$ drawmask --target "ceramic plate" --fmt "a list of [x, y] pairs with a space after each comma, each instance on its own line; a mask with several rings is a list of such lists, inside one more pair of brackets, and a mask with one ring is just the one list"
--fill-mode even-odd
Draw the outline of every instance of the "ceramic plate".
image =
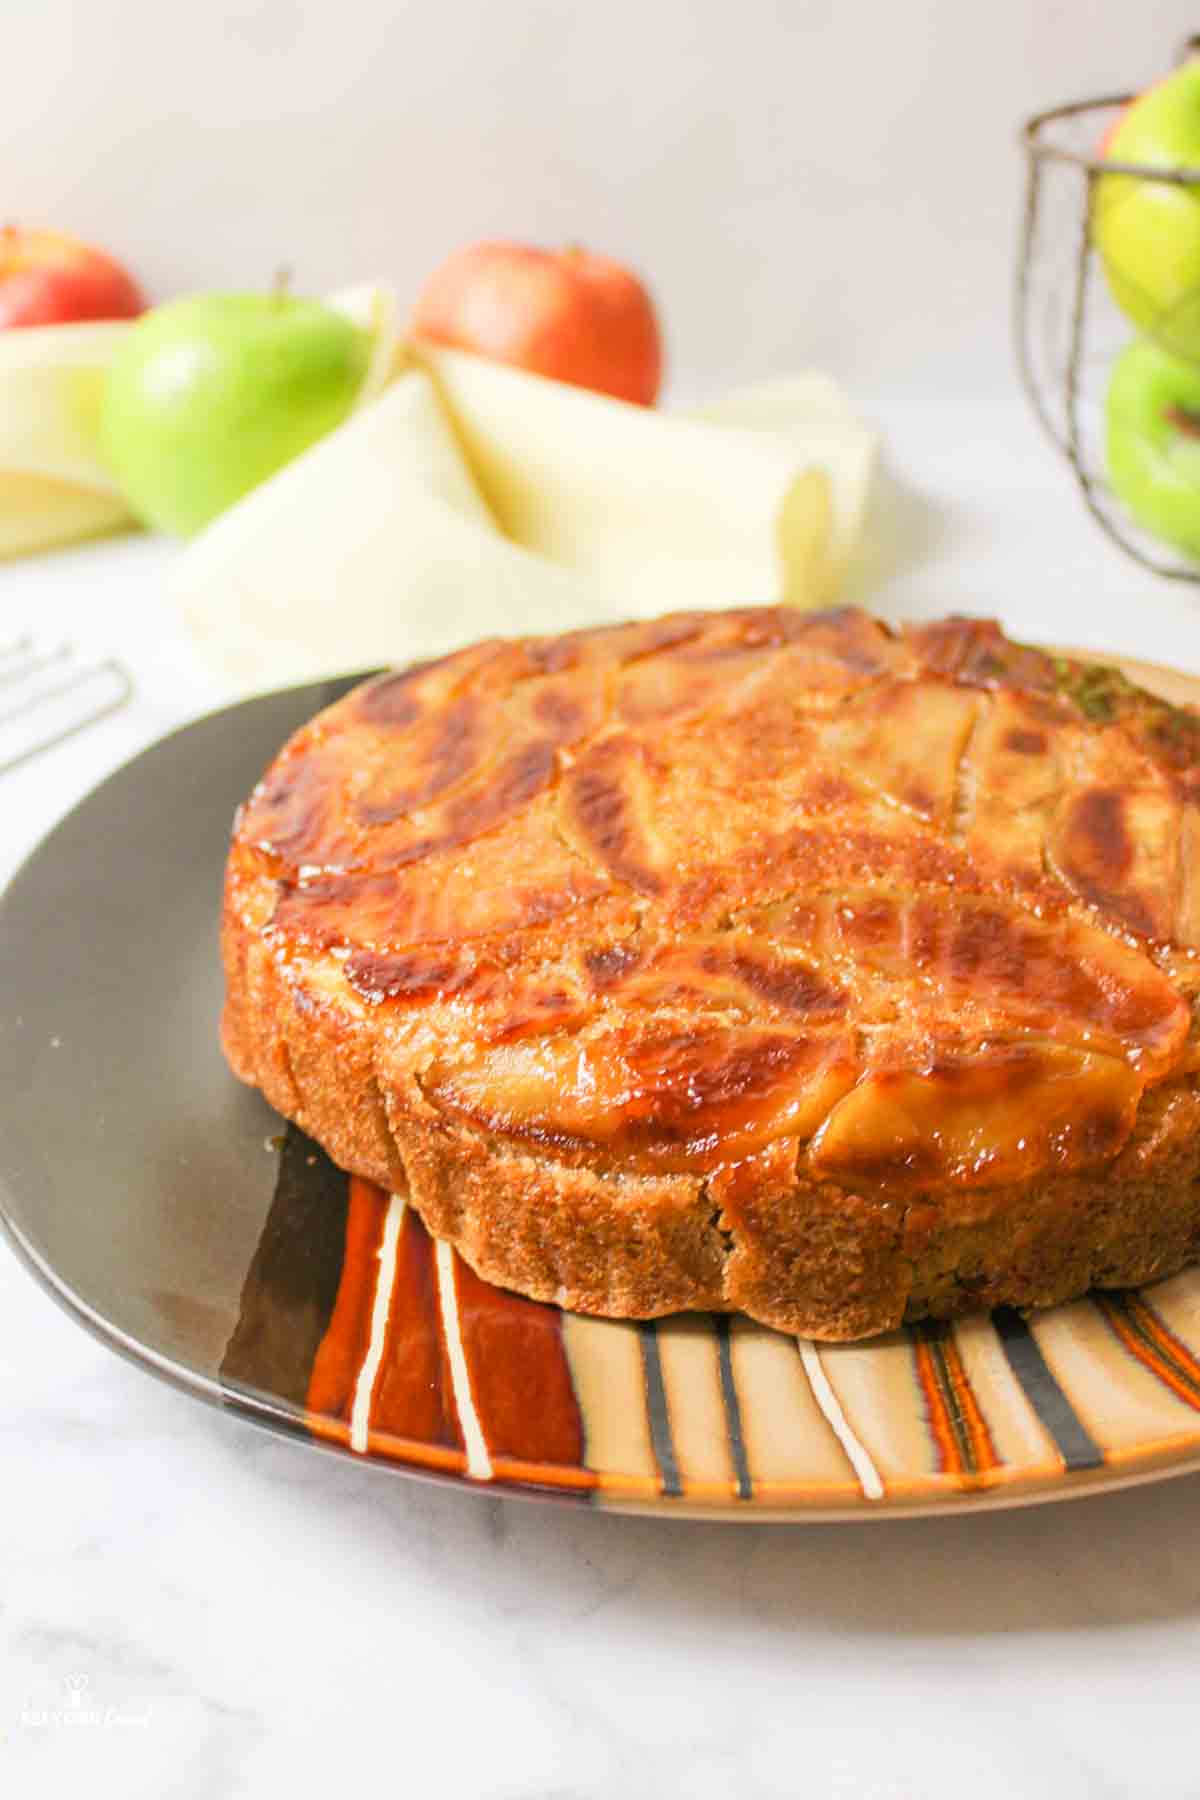
[[[1028, 1320], [1007, 1312], [844, 1347], [801, 1342], [735, 1318], [693, 1316], [634, 1325], [581, 1318], [489, 1287], [426, 1232], [403, 1198], [346, 1176], [227, 1073], [216, 1042], [221, 988], [216, 929], [223, 860], [233, 810], [287, 734], [346, 688], [342, 681], [255, 699], [186, 727], [116, 773], [59, 825], [18, 875], [0, 907], [0, 1208], [13, 1245], [58, 1300], [110, 1344], [161, 1376], [258, 1422], [397, 1470], [577, 1503], [745, 1519], [889, 1516], [1054, 1498], [1200, 1467], [1200, 1274], [1192, 1272], [1139, 1293], [1106, 1293]], [[1135, 668], [1145, 682], [1193, 699], [1200, 684]]]

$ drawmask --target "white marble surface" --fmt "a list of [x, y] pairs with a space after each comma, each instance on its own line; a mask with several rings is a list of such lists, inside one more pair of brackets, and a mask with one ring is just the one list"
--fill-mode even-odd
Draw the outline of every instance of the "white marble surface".
[[[29, 1800], [84, 1792], [140, 1800], [391, 1791], [516, 1800], [588, 1800], [604, 1796], [854, 1796], [856, 1800], [1200, 1795], [1200, 1477], [1012, 1514], [847, 1526], [739, 1527], [621, 1519], [429, 1487], [272, 1438], [183, 1398], [118, 1360], [66, 1320], [5, 1252], [0, 1261], [0, 1792]], [[1095, 533], [1009, 386], [1001, 393], [883, 394], [873, 404], [904, 482], [883, 491], [873, 532], [885, 585], [860, 584], [884, 611], [994, 610], [1016, 631], [1200, 667], [1200, 593], [1161, 586], [1121, 560]], [[166, 549], [135, 540], [0, 569], [0, 630], [22, 620], [120, 651], [139, 682], [130, 710], [0, 784], [0, 876], [86, 787], [151, 737], [221, 698], [184, 643], [157, 590]]]

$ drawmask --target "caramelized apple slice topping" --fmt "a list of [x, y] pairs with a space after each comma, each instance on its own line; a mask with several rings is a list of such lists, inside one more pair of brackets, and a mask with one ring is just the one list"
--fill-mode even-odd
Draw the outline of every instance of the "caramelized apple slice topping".
[[562, 777], [560, 819], [565, 838], [587, 862], [635, 891], [653, 897], [665, 887], [666, 874], [653, 829], [654, 800], [646, 747], [635, 737], [622, 731], [601, 738], [588, 746]]
[[1063, 762], [1072, 718], [1063, 702], [1045, 695], [1000, 690], [993, 695], [980, 716], [960, 782], [962, 805], [960, 823], [970, 855], [983, 867], [1034, 888], [1044, 882], [1043, 849], [1049, 825], [1061, 795], [1064, 778]]
[[832, 749], [839, 763], [870, 788], [923, 819], [945, 827], [951, 819], [958, 769], [981, 702], [973, 691], [933, 682], [885, 681], [851, 697], [827, 729], [825, 749]]
[[810, 1146], [812, 1172], [842, 1182], [875, 1181], [995, 1186], [1021, 1182], [1047, 1170], [1062, 1175], [1113, 1157], [1130, 1135], [1142, 1088], [1138, 1074], [1117, 1058], [1048, 1042], [1030, 1041], [984, 1047], [973, 1053], [929, 1059], [927, 1067], [880, 1070], [866, 1077], [838, 1104]]
[[808, 958], [774, 945], [767, 939], [732, 932], [687, 938], [650, 948], [628, 970], [604, 974], [607, 992], [626, 1006], [695, 1012], [734, 1009], [750, 1014], [767, 1011], [790, 1016], [791, 1021], [823, 1026], [844, 1019], [850, 1001], [846, 990]]
[[560, 1037], [498, 1046], [462, 1065], [434, 1067], [423, 1080], [426, 1095], [445, 1110], [493, 1132], [548, 1146], [608, 1151], [614, 1166], [646, 1171], [700, 1169], [750, 1153], [776, 1138], [810, 1136], [838, 1099], [849, 1091], [857, 1073], [852, 1040], [845, 1034], [812, 1037], [782, 1031], [707, 1024], [660, 1027], [641, 1036], [615, 1031], [585, 1039]]
[[900, 991], [896, 998], [920, 1012], [976, 1012], [982, 1025], [990, 1018], [1014, 1020], [1025, 1028], [1127, 1056], [1150, 1081], [1162, 1077], [1175, 1063], [1189, 1030], [1189, 1008], [1170, 979], [1143, 952], [1069, 914], [1043, 919], [1001, 896], [964, 894], [942, 888], [902, 892], [864, 887], [803, 906], [799, 903], [774, 923], [777, 935], [798, 936], [812, 955], [854, 968], [865, 994], [865, 980], [881, 976]]
[[1182, 807], [1165, 783], [1146, 782], [1141, 785], [1091, 785], [1069, 794], [1046, 844], [1048, 862], [1063, 882], [1105, 917], [1143, 937], [1160, 942], [1169, 939], [1175, 923]]

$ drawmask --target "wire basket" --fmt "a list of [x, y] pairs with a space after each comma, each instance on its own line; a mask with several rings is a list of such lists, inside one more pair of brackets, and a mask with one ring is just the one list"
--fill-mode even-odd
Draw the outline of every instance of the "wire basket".
[[[1031, 117], [1020, 134], [1027, 156], [1027, 180], [1016, 293], [1015, 326], [1017, 353], [1023, 382], [1044, 429], [1071, 464], [1087, 507], [1112, 541], [1140, 564], [1173, 581], [1200, 583], [1200, 569], [1138, 526], [1113, 492], [1106, 476], [1104, 398], [1115, 357], [1139, 334], [1114, 301], [1093, 236], [1095, 188], [1102, 175], [1130, 175], [1146, 181], [1200, 188], [1200, 169], [1172, 169], [1101, 160], [1097, 150], [1111, 124], [1134, 96], [1122, 94], [1062, 106]], [[1184, 46], [1185, 56], [1200, 52], [1200, 38]]]

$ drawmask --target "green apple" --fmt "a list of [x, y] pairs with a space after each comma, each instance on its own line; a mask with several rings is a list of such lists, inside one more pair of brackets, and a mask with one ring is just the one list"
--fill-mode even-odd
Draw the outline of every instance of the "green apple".
[[333, 307], [278, 292], [267, 294], [215, 294], [185, 298], [148, 312], [130, 328], [108, 372], [102, 411], [102, 439], [105, 456], [130, 506], [147, 525], [188, 536], [343, 421], [354, 405], [370, 361], [371, 335]]
[[1200, 367], [1171, 357], [1148, 340], [1129, 345], [1114, 365], [1106, 400], [1106, 458], [1111, 485], [1134, 519], [1153, 534], [1200, 561]]
[[[1096, 181], [1090, 224], [1114, 297], [1129, 319], [1174, 355], [1200, 359], [1200, 186], [1107, 174]], [[1200, 177], [1200, 58], [1194, 57], [1125, 108], [1100, 148], [1106, 159], [1168, 170], [1194, 170]]]

